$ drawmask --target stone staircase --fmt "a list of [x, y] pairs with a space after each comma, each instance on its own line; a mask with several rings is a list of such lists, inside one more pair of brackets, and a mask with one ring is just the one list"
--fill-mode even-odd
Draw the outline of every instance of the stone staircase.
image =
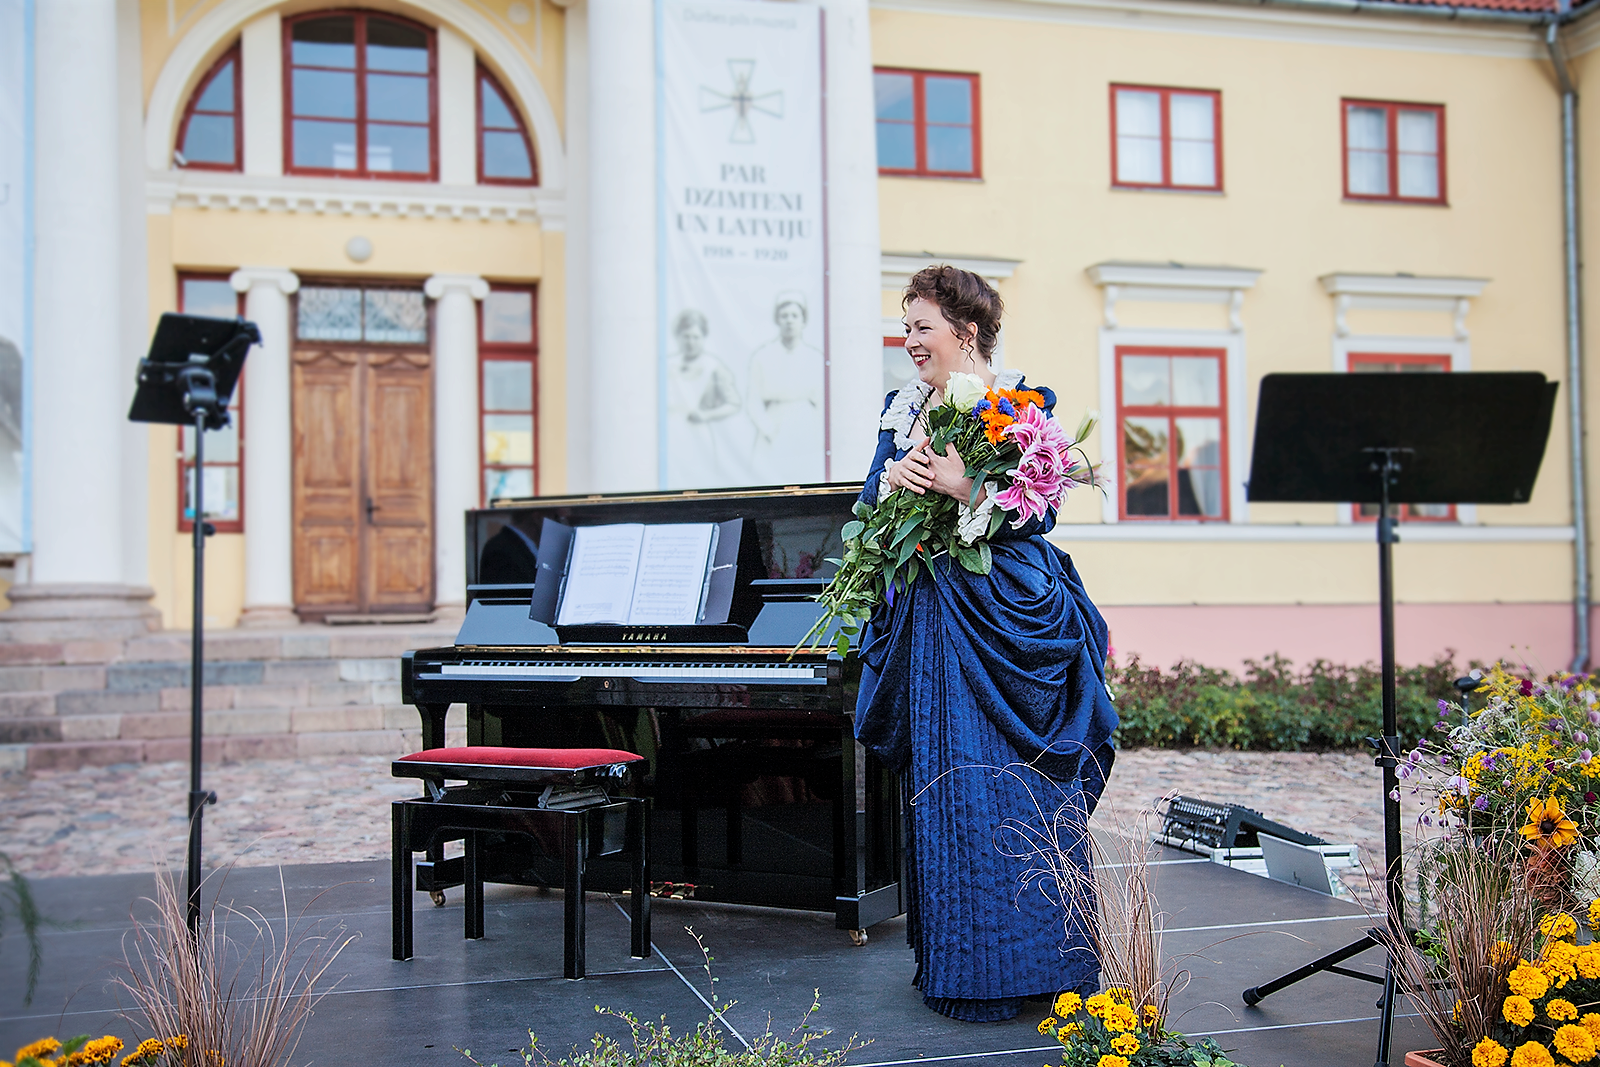
[[[456, 623], [411, 625], [306, 625], [278, 630], [219, 630], [206, 634], [204, 751], [206, 760], [287, 759], [336, 754], [402, 755], [420, 746], [420, 725], [416, 710], [400, 702], [399, 657], [404, 650], [451, 644]], [[0, 773], [188, 759], [190, 726], [190, 634], [165, 631], [119, 639], [0, 644]], [[450, 744], [464, 744], [464, 707], [456, 706], [448, 722]]]

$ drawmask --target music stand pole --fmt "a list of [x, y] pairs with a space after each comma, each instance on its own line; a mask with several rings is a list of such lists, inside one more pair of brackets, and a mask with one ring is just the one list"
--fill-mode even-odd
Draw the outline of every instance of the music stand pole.
[[198, 929], [202, 872], [202, 828], [204, 806], [215, 801], [215, 795], [202, 789], [203, 729], [203, 681], [204, 575], [205, 539], [208, 531], [204, 507], [204, 436], [207, 410], [197, 406], [194, 425], [195, 439], [193, 468], [193, 619], [192, 623], [190, 789], [188, 796], [189, 832], [187, 854], [187, 925], [192, 934]]
[[[1399, 539], [1389, 491], [1401, 469], [1396, 454], [1412, 450], [1399, 448], [1367, 449], [1383, 458], [1371, 464], [1380, 481], [1380, 510], [1376, 532], [1379, 555], [1379, 577], [1382, 708], [1382, 731], [1376, 762], [1382, 769], [1384, 800], [1385, 883], [1388, 906], [1388, 927], [1393, 938], [1404, 936], [1401, 819], [1396, 768], [1399, 748], [1396, 702], [1396, 671], [1392, 545]], [[1386, 952], [1377, 1053], [1374, 1067], [1387, 1067], [1390, 1052], [1396, 983], [1393, 947]]]

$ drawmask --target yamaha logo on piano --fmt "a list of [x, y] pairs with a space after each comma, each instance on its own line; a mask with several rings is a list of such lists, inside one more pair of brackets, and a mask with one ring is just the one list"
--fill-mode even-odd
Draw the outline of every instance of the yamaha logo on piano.
[[666, 629], [635, 630], [623, 629], [621, 636], [621, 641], [626, 643], [637, 642], [658, 642], [667, 640], [667, 633]]

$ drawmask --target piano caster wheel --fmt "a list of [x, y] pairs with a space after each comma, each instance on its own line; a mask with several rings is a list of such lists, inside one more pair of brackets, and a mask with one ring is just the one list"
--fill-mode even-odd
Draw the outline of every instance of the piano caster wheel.
[[868, 930], [864, 929], [851, 929], [849, 933], [851, 941], [854, 946], [859, 947], [866, 945], [869, 939]]
[[444, 907], [447, 899], [443, 890], [429, 890], [429, 896], [435, 907]]

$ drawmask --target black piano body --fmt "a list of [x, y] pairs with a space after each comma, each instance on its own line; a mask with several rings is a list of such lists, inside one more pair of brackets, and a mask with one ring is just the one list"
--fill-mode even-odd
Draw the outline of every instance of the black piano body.
[[[834, 912], [839, 929], [860, 930], [903, 912], [900, 789], [891, 772], [854, 741], [853, 718], [861, 665], [854, 650], [842, 658], [829, 648], [791, 653], [819, 612], [810, 596], [824, 584], [860, 487], [832, 485], [784, 489], [678, 492], [502, 501], [467, 514], [469, 612], [454, 647], [407, 652], [402, 667], [403, 699], [421, 714], [424, 747], [443, 746], [447, 709], [466, 704], [468, 744], [531, 747], [609, 747], [638, 752], [650, 762], [639, 788], [652, 799], [651, 880], [690, 886], [695, 899]], [[539, 542], [546, 518], [571, 526], [629, 522], [719, 522], [745, 519], [732, 624], [715, 627], [588, 627], [558, 631], [528, 618]], [[487, 850], [488, 881], [559, 886], [560, 870], [536, 843], [505, 838]], [[439, 891], [461, 883], [460, 864], [435, 848], [417, 870], [418, 889]], [[598, 860], [590, 883], [599, 890], [622, 891], [629, 882], [624, 865]]]

